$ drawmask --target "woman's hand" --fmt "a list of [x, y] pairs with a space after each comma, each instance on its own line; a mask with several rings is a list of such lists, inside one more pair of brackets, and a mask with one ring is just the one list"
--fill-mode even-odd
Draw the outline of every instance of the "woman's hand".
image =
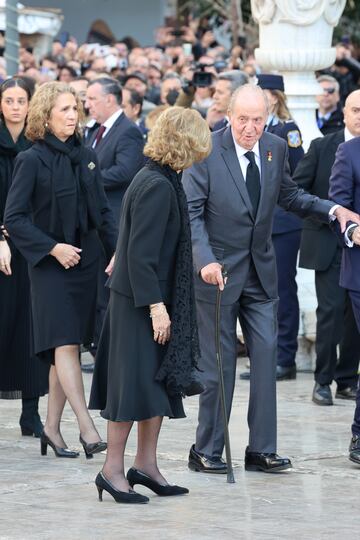
[[162, 302], [158, 304], [154, 304], [150, 306], [150, 314], [152, 321], [154, 336], [154, 340], [160, 344], [165, 345], [170, 338], [170, 329], [171, 323], [166, 307]]
[[111, 259], [108, 265], [105, 270], [105, 274], [106, 272], [110, 277], [112, 275], [115, 259], [115, 252]]
[[80, 260], [81, 249], [68, 244], [59, 243], [54, 246], [54, 248], [50, 251], [50, 255], [54, 256], [62, 266], [66, 269], [68, 269], [78, 264]]
[[11, 269], [11, 253], [10, 248], [6, 240], [2, 240], [1, 242], [0, 240], [0, 271], [1, 271], [6, 275], [10, 276], [12, 274]]

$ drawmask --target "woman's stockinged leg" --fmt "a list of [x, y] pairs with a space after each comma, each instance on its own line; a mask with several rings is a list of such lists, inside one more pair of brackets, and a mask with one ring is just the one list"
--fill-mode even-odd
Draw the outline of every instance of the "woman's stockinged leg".
[[51, 366], [49, 374], [49, 389], [48, 400], [47, 415], [44, 430], [48, 437], [58, 446], [62, 448], [67, 446], [66, 445], [60, 433], [60, 421], [65, 404], [66, 398], [58, 378], [55, 366]]
[[163, 417], [154, 417], [150, 419], [138, 422], [138, 439], [137, 452], [134, 463], [134, 467], [147, 474], [153, 479], [163, 485], [167, 484], [166, 480], [159, 471], [157, 463], [157, 445]]
[[79, 345], [67, 345], [55, 349], [55, 366], [57, 375], [63, 391], [67, 399], [77, 418], [81, 435], [87, 443], [99, 442], [100, 438], [86, 405], [83, 381], [79, 361]]
[[130, 487], [128, 481], [126, 480], [124, 468], [124, 457], [125, 449], [129, 434], [132, 428], [133, 422], [118, 422], [108, 421], [107, 434], [107, 452], [106, 459], [102, 471], [104, 475], [118, 490], [127, 492]]

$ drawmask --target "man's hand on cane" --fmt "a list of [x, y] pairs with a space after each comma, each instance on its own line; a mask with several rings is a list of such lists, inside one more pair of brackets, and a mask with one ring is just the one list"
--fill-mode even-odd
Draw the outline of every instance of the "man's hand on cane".
[[210, 263], [201, 269], [200, 274], [203, 281], [209, 284], [217, 285], [222, 292], [224, 289], [224, 281], [222, 271], [222, 265], [218, 263]]

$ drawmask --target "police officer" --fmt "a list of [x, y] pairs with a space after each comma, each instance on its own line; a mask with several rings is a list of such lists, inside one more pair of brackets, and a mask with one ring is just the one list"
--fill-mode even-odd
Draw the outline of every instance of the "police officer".
[[[277, 380], [296, 379], [296, 365], [295, 360], [297, 349], [297, 341], [299, 325], [299, 306], [297, 294], [296, 274], [297, 256], [300, 244], [302, 223], [299, 218], [277, 206], [274, 217], [272, 239], [276, 255], [278, 274], [278, 291], [279, 295], [278, 318], [278, 345]], [[288, 143], [290, 171], [292, 175], [297, 164], [304, 154], [300, 130], [292, 119], [286, 103], [286, 97], [284, 91], [284, 83], [282, 75], [266, 74], [257, 75], [258, 84], [266, 93], [269, 104], [269, 116], [265, 130], [284, 139]], [[240, 379], [249, 379], [249, 371], [240, 375]]]

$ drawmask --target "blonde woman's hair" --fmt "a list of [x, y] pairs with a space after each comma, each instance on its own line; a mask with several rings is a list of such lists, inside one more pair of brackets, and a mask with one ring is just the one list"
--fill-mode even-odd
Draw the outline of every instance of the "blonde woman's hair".
[[84, 119], [83, 105], [77, 94], [68, 84], [54, 81], [42, 84], [41, 86], [37, 88], [30, 103], [25, 134], [28, 139], [32, 141], [43, 139], [47, 130], [47, 124], [58, 97], [63, 94], [72, 94], [76, 101], [79, 117], [77, 126], [75, 132], [77, 135], [81, 135], [81, 130], [80, 126]]
[[272, 95], [274, 95], [277, 99], [277, 103], [276, 103], [274, 112], [277, 117], [282, 121], [286, 121], [291, 119], [291, 114], [288, 108], [287, 103], [286, 97], [285, 93], [279, 90], [275, 90], [271, 89], [270, 91]]
[[210, 153], [212, 145], [211, 142], [211, 134], [207, 124], [198, 111], [191, 109], [175, 106], [167, 109], [160, 115], [149, 134], [148, 141], [143, 152], [147, 156], [163, 165], [168, 165], [175, 170], [183, 170], [190, 166], [195, 162], [205, 159]]

